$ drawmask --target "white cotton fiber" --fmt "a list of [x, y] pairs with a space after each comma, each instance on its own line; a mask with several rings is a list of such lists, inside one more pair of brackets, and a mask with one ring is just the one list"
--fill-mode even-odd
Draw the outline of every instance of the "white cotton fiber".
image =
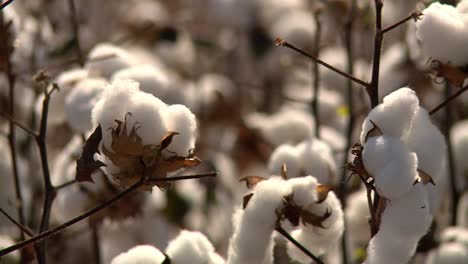
[[425, 264], [462, 264], [468, 262], [468, 248], [462, 244], [456, 243], [444, 243], [437, 248], [433, 250], [429, 253], [427, 258]]
[[140, 245], [132, 248], [126, 252], [124, 252], [112, 259], [111, 264], [160, 264], [164, 261], [166, 257], [161, 251], [154, 247], [150, 245]]
[[398, 197], [409, 191], [416, 179], [417, 173], [417, 158], [415, 154], [409, 151], [409, 149], [399, 139], [387, 136], [381, 136], [377, 137], [371, 137], [364, 146], [364, 150], [362, 154], [363, 163], [366, 169], [375, 179], [375, 185], [378, 193], [386, 198], [391, 199]]
[[228, 253], [228, 258], [227, 262], [231, 264], [255, 264], [262, 263], [267, 255], [271, 242], [271, 237], [274, 230], [277, 218], [276, 211], [283, 203], [283, 197], [291, 192], [290, 186], [280, 178], [274, 177], [257, 184], [254, 190], [254, 194], [250, 200], [246, 208], [235, 213], [233, 221], [234, 223], [234, 232], [231, 238]]
[[109, 78], [117, 71], [131, 66], [136, 64], [136, 62], [132, 55], [122, 48], [109, 43], [102, 43], [95, 46], [91, 51], [87, 62], [85, 67], [88, 71], [91, 76]]
[[140, 84], [140, 89], [145, 92], [153, 94], [155, 97], [162, 98], [165, 94], [169, 88], [170, 84], [170, 79], [167, 74], [166, 70], [161, 67], [156, 67], [152, 65], [137, 65], [127, 68], [125, 68], [116, 72], [112, 75], [112, 81], [120, 79], [130, 79], [135, 81]]
[[345, 210], [345, 214], [347, 227], [347, 235], [350, 237], [351, 245], [354, 248], [367, 244], [370, 238], [370, 233], [368, 221], [370, 215], [369, 211], [367, 198], [366, 191], [363, 187], [360, 190], [349, 195], [347, 199], [347, 206]]
[[418, 108], [419, 101], [414, 91], [408, 88], [402, 88], [384, 97], [383, 102], [371, 110], [363, 123], [362, 130], [360, 137], [361, 144], [365, 144], [365, 139], [367, 134], [373, 127], [371, 120], [378, 126], [383, 134], [387, 136], [391, 136], [403, 140], [407, 138], [411, 125], [412, 120]]
[[268, 164], [268, 168], [269, 172], [273, 175], [281, 175], [281, 170], [284, 163], [287, 167], [287, 173], [288, 177], [292, 178], [300, 176], [301, 168], [300, 156], [298, 152], [296, 147], [288, 144], [283, 144], [276, 148], [271, 155]]
[[452, 226], [445, 228], [441, 233], [440, 237], [440, 241], [444, 243], [451, 242], [456, 242], [464, 245], [468, 250], [468, 228], [460, 226]]
[[272, 40], [278, 37], [282, 38], [295, 45], [303, 48], [310, 47], [310, 43], [312, 43], [314, 39], [316, 28], [314, 18], [312, 13], [305, 10], [296, 9], [296, 10], [289, 12], [281, 13], [273, 23], [270, 29], [270, 36]]
[[214, 248], [210, 241], [206, 237], [206, 236], [199, 232], [193, 232], [185, 230], [182, 230], [180, 234], [173, 240], [169, 244], [166, 249], [166, 254], [170, 257], [172, 262], [180, 264], [220, 264], [225, 262], [216, 252], [215, 254]]
[[290, 179], [287, 182], [291, 187], [293, 198], [295, 204], [301, 207], [309, 206], [313, 206], [318, 199], [318, 195], [316, 189], [318, 182], [316, 178], [311, 176], [307, 176], [305, 177], [301, 177]]
[[468, 63], [468, 53], [466, 49], [468, 45], [468, 40], [466, 37], [468, 34], [468, 14], [463, 13], [465, 4], [458, 9], [450, 5], [441, 4], [436, 1], [424, 10], [422, 19], [416, 22], [417, 29], [416, 34], [421, 43], [423, 51], [427, 57], [439, 60], [443, 63], [450, 63], [456, 66], [462, 66]]
[[172, 143], [168, 146], [167, 150], [170, 151], [175, 152], [181, 156], [185, 156], [189, 155], [189, 151], [195, 147], [195, 135], [197, 131], [197, 125], [195, 116], [186, 106], [182, 105], [171, 105], [162, 111], [163, 118], [167, 131], [171, 131], [179, 133], [178, 135], [174, 136]]
[[332, 151], [328, 144], [318, 139], [314, 138], [300, 143], [297, 147], [301, 161], [301, 167], [303, 171], [304, 175], [311, 175], [315, 177], [321, 184], [325, 184], [330, 185], [334, 184], [336, 180], [336, 166], [335, 162], [333, 158]]
[[92, 129], [91, 115], [92, 109], [96, 103], [101, 97], [105, 88], [108, 84], [105, 79], [95, 78], [97, 79], [89, 78], [91, 79], [86, 79], [79, 82], [66, 98], [65, 103], [65, 111], [69, 125], [76, 131], [80, 133], [85, 133]]

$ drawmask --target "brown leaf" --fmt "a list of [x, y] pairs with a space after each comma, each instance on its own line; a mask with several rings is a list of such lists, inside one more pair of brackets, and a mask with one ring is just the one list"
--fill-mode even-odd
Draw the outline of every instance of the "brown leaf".
[[174, 132], [170, 131], [171, 132], [167, 132], [165, 136], [162, 139], [160, 143], [160, 150], [164, 150], [165, 149], [169, 146], [172, 141], [172, 139], [175, 135], [179, 135], [179, 133], [178, 132]]
[[81, 182], [90, 182], [95, 183], [91, 176], [93, 172], [103, 166], [107, 166], [103, 162], [94, 159], [94, 154], [99, 152], [98, 150], [99, 144], [102, 139], [102, 130], [100, 125], [96, 127], [96, 128], [86, 141], [83, 147], [82, 153], [76, 163], [76, 173], [75, 177], [76, 181]]
[[380, 128], [371, 120], [368, 120], [372, 123], [373, 127], [371, 130], [369, 130], [365, 137], [365, 141], [366, 143], [368, 139], [372, 137], [377, 137], [383, 135], [383, 134]]
[[451, 84], [457, 87], [462, 87], [465, 79], [468, 78], [468, 75], [458, 68], [449, 64], [444, 64], [437, 60], [433, 60], [432, 63], [432, 67], [436, 72], [436, 78], [441, 77], [448, 81]]
[[430, 184], [435, 185], [435, 183], [432, 177], [433, 176], [431, 176], [422, 170], [421, 169], [417, 169], [418, 175], [418, 177], [423, 184], [432, 183]]
[[248, 176], [241, 179], [240, 178], [240, 182], [244, 181], [246, 182], [246, 186], [248, 189], [252, 189], [253, 188], [260, 182], [264, 180], [266, 180], [266, 178], [259, 176]]
[[331, 186], [323, 185], [319, 184], [316, 186], [316, 190], [318, 195], [318, 199], [317, 203], [321, 203], [326, 200], [327, 197], [329, 192], [333, 189]]
[[117, 127], [111, 131], [112, 137], [112, 142], [111, 147], [113, 152], [122, 155], [133, 155], [135, 156], [143, 154], [144, 150], [140, 136], [136, 132], [138, 128], [135, 124], [128, 135], [127, 132], [127, 117], [133, 115], [129, 112], [125, 117], [124, 122], [117, 120], [115, 120]]
[[245, 211], [245, 209], [247, 206], [250, 200], [254, 194], [255, 193], [250, 193], [248, 194], [243, 197], [243, 207], [242, 207]]

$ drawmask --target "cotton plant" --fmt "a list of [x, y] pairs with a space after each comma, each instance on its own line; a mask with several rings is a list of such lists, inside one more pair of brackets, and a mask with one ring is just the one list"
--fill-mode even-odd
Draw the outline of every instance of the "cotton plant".
[[202, 233], [182, 230], [177, 237], [170, 241], [164, 253], [154, 246], [148, 245], [139, 245], [132, 248], [126, 252], [122, 253], [114, 258], [110, 263], [115, 264], [152, 263], [159, 264], [163, 263], [196, 264], [221, 264], [225, 263], [225, 260], [215, 252], [214, 248], [210, 241]]
[[[188, 108], [182, 105], [167, 105], [159, 99], [150, 94], [140, 91], [137, 82], [126, 80], [117, 80], [107, 87], [101, 99], [97, 102], [92, 111], [92, 117], [93, 123], [96, 128], [94, 135], [99, 135], [99, 131], [102, 130], [102, 141], [100, 149], [105, 161], [92, 160], [92, 156], [88, 158], [82, 156], [80, 160], [84, 166], [79, 167], [86, 171], [86, 166], [97, 167], [106, 166], [105, 170], [123, 187], [127, 187], [139, 181], [142, 177], [149, 178], [163, 178], [180, 169], [197, 165], [201, 162], [193, 153], [197, 127], [195, 117]], [[149, 184], [148, 188], [153, 185], [163, 187], [167, 184], [159, 182], [155, 184]], [[83, 178], [89, 181], [89, 176], [85, 173]], [[87, 153], [88, 157], [99, 150], [95, 149], [93, 153]]]
[[428, 231], [434, 215], [437, 212], [445, 181], [443, 174], [446, 159], [445, 154], [446, 148], [444, 138], [437, 128], [433, 125], [426, 110], [419, 106], [419, 101], [414, 91], [408, 88], [402, 88], [385, 97], [382, 103], [375, 107], [364, 120], [360, 137], [361, 145], [355, 146], [353, 152], [358, 158], [354, 160], [353, 165], [357, 165], [366, 172], [358, 173], [368, 185], [370, 180], [375, 187], [375, 191], [381, 196], [380, 207], [381, 213], [379, 230], [369, 243], [366, 263], [403, 263], [408, 261], [414, 253], [419, 239]]
[[465, 263], [468, 259], [468, 231], [466, 228], [457, 226], [446, 227], [441, 233], [440, 236], [440, 246], [430, 251], [428, 255], [425, 264], [459, 263]]
[[333, 185], [336, 181], [336, 177], [337, 171], [335, 162], [333, 158], [332, 151], [329, 145], [321, 140], [315, 138], [301, 142], [295, 146], [287, 144], [281, 145], [275, 149], [270, 157], [268, 164], [269, 172], [273, 175], [280, 175], [283, 164], [286, 164], [289, 177], [296, 177], [308, 175], [313, 175], [320, 182], [324, 184]]
[[137, 59], [129, 52], [125, 49], [109, 43], [100, 43], [93, 47], [88, 56], [89, 57], [86, 63], [85, 68], [89, 73], [89, 75], [95, 77], [110, 78], [112, 74], [119, 70], [130, 67], [138, 63]]
[[[314, 177], [310, 176], [288, 179], [285, 169], [282, 177], [276, 176], [266, 179], [256, 176], [251, 176], [244, 179], [252, 192], [247, 193], [244, 197], [243, 207], [238, 209], [233, 215], [234, 229], [228, 252], [227, 263], [273, 263], [274, 231], [281, 227], [281, 222], [289, 222], [292, 226], [291, 236], [307, 248], [318, 255], [323, 255], [338, 242], [344, 229], [343, 214], [340, 203], [334, 194], [324, 185], [320, 185]], [[299, 261], [310, 261], [309, 257], [292, 245], [287, 244], [288, 255], [292, 258]]]

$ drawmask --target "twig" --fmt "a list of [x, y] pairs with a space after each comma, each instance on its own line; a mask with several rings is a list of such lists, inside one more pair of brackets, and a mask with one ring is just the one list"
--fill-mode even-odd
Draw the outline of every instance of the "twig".
[[[319, 85], [320, 79], [319, 68], [319, 64], [315, 60], [312, 66], [313, 70], [313, 84], [312, 82], [313, 96], [314, 96], [311, 102], [311, 107], [314, 119], [315, 119], [315, 134], [316, 138], [320, 139], [320, 120], [318, 104], [319, 100]], [[314, 17], [315, 24], [316, 28], [315, 37], [314, 43], [315, 41], [314, 49], [315, 47], [315, 58], [318, 58], [320, 53], [321, 26], [319, 17], [320, 11], [316, 11]]]
[[14, 1], [15, 0], [8, 0], [6, 1], [0, 5], [0, 10], [2, 10]]
[[408, 16], [394, 24], [384, 29], [381, 33], [384, 34], [403, 24], [412, 19], [415, 21], [421, 18], [422, 14], [421, 12], [417, 11], [412, 13]]
[[192, 179], [197, 179], [209, 177], [215, 177], [217, 176], [217, 172], [209, 172], [211, 173], [206, 173], [190, 175], [186, 176], [178, 176], [162, 178], [153, 178], [147, 179], [147, 182], [166, 182], [183, 180]]
[[[17, 209], [20, 224], [24, 226], [25, 222], [23, 207], [23, 201], [20, 181], [18, 169], [18, 165], [16, 147], [16, 137], [15, 122], [13, 121], [15, 118], [15, 82], [16, 78], [13, 72], [11, 61], [11, 54], [13, 50], [11, 46], [12, 42], [8, 24], [5, 19], [3, 11], [0, 11], [0, 41], [3, 42], [3, 46], [1, 50], [2, 54], [0, 56], [4, 61], [4, 65], [0, 65], [4, 67], [8, 85], [9, 93], [9, 103], [8, 110], [10, 118], [9, 123], [8, 140], [11, 159], [14, 183], [16, 199], [17, 200], [15, 204]], [[12, 1], [2, 4], [2, 9], [12, 2]], [[20, 238], [24, 240], [24, 233], [20, 230]]]
[[436, 114], [435, 113], [444, 107], [445, 107], [453, 100], [459, 96], [468, 89], [468, 85], [465, 86], [457, 91], [456, 93], [445, 98], [445, 100], [438, 105], [429, 112], [430, 115]]
[[[19, 249], [23, 248], [31, 244], [42, 240], [50, 236], [62, 231], [68, 227], [81, 221], [106, 208], [110, 206], [127, 195], [128, 195], [138, 189], [148, 181], [142, 178], [140, 180], [123, 191], [115, 195], [115, 196], [93, 208], [78, 216], [56, 227], [52, 228], [37, 235], [29, 239], [23, 241], [4, 249], [0, 250], [0, 257]], [[160, 178], [160, 181], [170, 181], [170, 179], [190, 179], [204, 177], [213, 177], [217, 175], [217, 173], [213, 172], [209, 173], [193, 175], [180, 176], [168, 178]]]
[[73, 184], [77, 183], [77, 182], [74, 178], [73, 180], [63, 183], [59, 185], [55, 186], [55, 190], [57, 191], [63, 188], [65, 188]]
[[376, 27], [375, 29], [373, 58], [372, 69], [372, 75], [370, 85], [366, 87], [367, 94], [368, 94], [371, 104], [371, 108], [373, 108], [379, 104], [378, 88], [379, 86], [379, 79], [380, 61], [382, 45], [383, 38], [382, 27], [382, 10], [383, 4], [382, 0], [374, 0], [375, 4], [376, 22], [375, 20]]
[[6, 217], [21, 230], [25, 233], [31, 237], [35, 236], [34, 235], [34, 233], [27, 227], [18, 222], [6, 212], [1, 208], [0, 207], [0, 212]]
[[[363, 176], [359, 175], [366, 188], [368, 206], [371, 218], [369, 220], [370, 227], [371, 233], [371, 237], [372, 237], [376, 234], [378, 230], [378, 226], [376, 226], [376, 213], [375, 208], [373, 204], [372, 199], [373, 183], [368, 183], [366, 179]], [[376, 198], [374, 195], [374, 199]]]
[[290, 235], [288, 234], [286, 230], [285, 230], [279, 225], [278, 225], [275, 230], [292, 243], [305, 254], [308, 256], [317, 263], [320, 264], [324, 264], [324, 262], [307, 249]]
[[296, 47], [284, 40], [280, 38], [276, 38], [276, 45], [286, 47], [291, 49], [305, 56], [321, 65], [322, 65], [331, 70], [365, 87], [368, 87], [369, 85], [368, 83], [353, 76], [340, 70], [333, 66], [315, 57], [300, 49]]
[[76, 9], [75, 5], [74, 0], [68, 0], [70, 12], [70, 23], [72, 27], [73, 37], [73, 43], [74, 41], [78, 61], [81, 67], [84, 67], [85, 62], [85, 58], [81, 49], [79, 34], [79, 24], [76, 13]]
[[19, 121], [14, 119], [10, 116], [2, 112], [0, 112], [0, 116], [1, 116], [6, 119], [10, 122], [11, 122], [16, 126], [22, 129], [27, 133], [32, 136], [35, 137], [37, 136], [37, 133], [33, 130], [27, 127], [26, 125]]

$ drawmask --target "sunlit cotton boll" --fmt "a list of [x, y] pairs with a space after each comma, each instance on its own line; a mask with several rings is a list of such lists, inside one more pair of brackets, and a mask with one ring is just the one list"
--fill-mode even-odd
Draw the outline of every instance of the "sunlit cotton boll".
[[331, 185], [335, 183], [336, 179], [336, 166], [335, 162], [333, 158], [332, 151], [328, 144], [318, 139], [315, 138], [310, 140], [306, 141], [300, 143], [297, 147], [301, 161], [301, 167], [305, 175], [313, 175], [320, 183], [325, 184]]
[[105, 88], [108, 84], [106, 80], [98, 78], [94, 79], [90, 78], [79, 82], [66, 98], [65, 103], [65, 111], [69, 125], [76, 131], [80, 133], [85, 133], [92, 129], [91, 116], [92, 109], [103, 93]]
[[95, 46], [91, 51], [85, 67], [88, 71], [91, 76], [98, 77], [110, 78], [112, 74], [121, 69], [129, 67], [137, 63], [135, 59], [132, 55], [122, 48], [109, 43], [102, 43]]
[[282, 166], [285, 164], [287, 169], [287, 175], [292, 178], [300, 176], [301, 166], [300, 156], [298, 151], [296, 147], [287, 144], [283, 144], [276, 148], [271, 155], [269, 160], [268, 165], [269, 172], [275, 175], [281, 175]]
[[134, 247], [112, 259], [111, 264], [161, 264], [166, 258], [164, 254], [158, 249], [150, 245], [140, 245]]
[[185, 230], [182, 230], [180, 234], [173, 240], [169, 244], [166, 249], [166, 253], [170, 258], [173, 263], [184, 264], [221, 264], [225, 263], [224, 259], [215, 252], [213, 246], [206, 236], [199, 232], [193, 232]]
[[443, 63], [450, 63], [457, 66], [462, 66], [468, 64], [468, 52], [465, 50], [468, 45], [468, 40], [466, 36], [468, 33], [468, 13], [466, 13], [466, 3], [458, 8], [448, 5], [435, 2], [424, 10], [422, 19], [416, 22], [417, 31], [416, 35], [421, 42], [423, 52], [428, 57], [439, 60]]

